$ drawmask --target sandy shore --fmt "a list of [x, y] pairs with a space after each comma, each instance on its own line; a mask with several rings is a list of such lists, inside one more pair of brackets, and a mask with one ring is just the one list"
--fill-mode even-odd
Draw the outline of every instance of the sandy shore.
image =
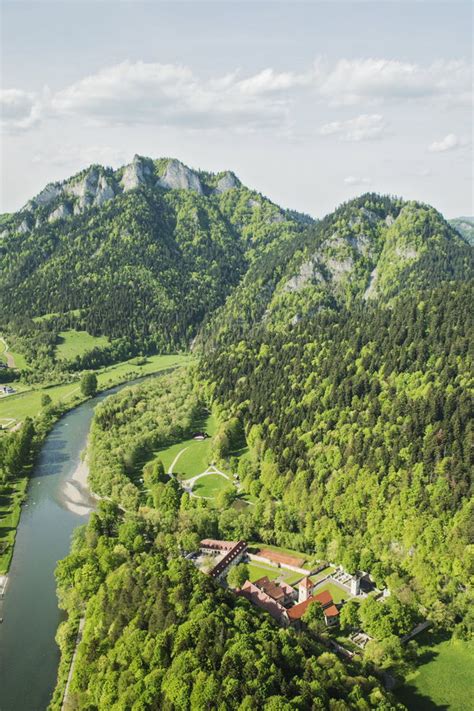
[[87, 515], [94, 509], [94, 498], [89, 489], [88, 484], [88, 479], [89, 467], [87, 461], [87, 457], [84, 460], [80, 461], [71, 479], [65, 482], [61, 488], [62, 500], [62, 504], [70, 511], [78, 515]]

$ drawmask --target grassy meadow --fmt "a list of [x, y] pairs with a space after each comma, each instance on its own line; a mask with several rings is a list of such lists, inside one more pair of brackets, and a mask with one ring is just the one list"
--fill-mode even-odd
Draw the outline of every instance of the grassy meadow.
[[434, 711], [439, 708], [451, 711], [466, 711], [472, 707], [474, 696], [474, 643], [462, 640], [444, 638], [432, 632], [425, 632], [418, 640], [420, 647], [420, 658], [416, 671], [409, 675], [404, 685], [397, 691], [397, 695], [401, 702], [405, 704], [410, 711]]
[[[206, 432], [210, 437], [204, 440], [195, 440], [191, 437], [156, 453], [157, 457], [161, 459], [164, 465], [167, 472], [179, 453], [180, 455], [173, 468], [173, 473], [183, 479], [188, 479], [202, 473], [207, 469], [211, 462], [211, 439], [216, 430], [217, 424], [213, 415], [206, 413], [193, 424], [193, 430]], [[224, 482], [226, 481], [222, 477], [218, 477]]]
[[101, 348], [110, 345], [109, 339], [105, 336], [96, 337], [91, 335], [85, 331], [68, 330], [58, 333], [59, 342], [56, 348], [56, 358], [64, 360], [70, 360], [83, 355], [96, 347]]
[[[0, 424], [6, 425], [10, 421], [23, 421], [27, 416], [34, 417], [41, 410], [41, 398], [43, 394], [48, 394], [54, 403], [61, 401], [72, 406], [82, 399], [79, 379], [67, 384], [35, 387], [0, 399]], [[184, 355], [149, 356], [144, 365], [137, 365], [129, 361], [106, 367], [97, 372], [99, 390], [107, 389], [127, 380], [132, 380], [179, 365], [185, 365], [191, 361], [190, 356]]]

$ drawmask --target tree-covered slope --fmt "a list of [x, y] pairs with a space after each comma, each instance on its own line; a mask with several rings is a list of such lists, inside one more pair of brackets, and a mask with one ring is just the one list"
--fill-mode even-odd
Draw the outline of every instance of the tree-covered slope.
[[[356, 666], [347, 666], [309, 635], [299, 635], [274, 625], [269, 616], [253, 608], [247, 601], [224, 589], [158, 540], [155, 545], [156, 528], [141, 518], [126, 517], [124, 521], [114, 506], [104, 503], [97, 514], [92, 514], [89, 524], [76, 535], [71, 554], [58, 565], [57, 576], [61, 604], [69, 613], [69, 621], [60, 628], [58, 639], [63, 651], [63, 668], [67, 669], [66, 653], [73, 643], [77, 617], [85, 614], [85, 624], [74, 665], [67, 701], [68, 707], [78, 709], [159, 709], [165, 711], [215, 709], [246, 711], [283, 711], [313, 709], [382, 709], [386, 711], [402, 709], [368, 672]], [[60, 709], [63, 689], [59, 686], [50, 709]]]
[[474, 246], [474, 217], [460, 217], [449, 220], [450, 225], [459, 232], [466, 242], [473, 246]]
[[4, 219], [0, 242], [0, 316], [6, 322], [56, 313], [47, 325], [48, 329], [65, 325], [83, 328], [94, 335], [102, 334], [134, 344], [137, 349], [162, 350], [187, 346], [204, 317], [222, 303], [240, 279], [255, 255], [269, 243], [295, 238], [302, 229], [305, 220], [282, 210], [259, 194], [247, 189], [230, 173], [215, 175], [193, 171], [175, 160], [153, 160], [136, 157], [131, 165], [114, 172], [99, 166], [92, 166], [65, 183], [49, 185], [19, 212]]
[[429, 288], [447, 281], [461, 281], [473, 274], [473, 251], [435, 209], [427, 205], [374, 194], [366, 194], [343, 205], [319, 222], [309, 227], [297, 241], [269, 245], [264, 254], [254, 262], [235, 291], [206, 327], [200, 340], [208, 349], [225, 333], [242, 333], [264, 321], [267, 327], [286, 328], [287, 324], [306, 318], [328, 305], [349, 307], [357, 302], [388, 301], [402, 291]]
[[376, 301], [322, 309], [311, 316], [285, 328], [269, 328], [265, 321], [235, 341], [229, 333], [201, 360], [201, 372], [213, 397], [243, 419], [255, 461], [243, 485], [259, 498], [255, 519], [260, 537], [267, 542], [316, 552], [318, 556], [342, 563], [350, 570], [370, 570], [379, 582], [404, 588], [406, 599], [421, 602], [435, 617], [467, 614], [469, 603], [468, 587], [472, 574], [472, 520], [473, 324], [472, 320], [473, 282], [447, 283], [432, 290], [404, 292], [387, 306]]

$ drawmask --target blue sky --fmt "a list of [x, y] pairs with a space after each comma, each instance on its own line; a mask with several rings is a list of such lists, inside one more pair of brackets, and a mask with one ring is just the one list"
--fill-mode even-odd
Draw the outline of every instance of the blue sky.
[[470, 2], [183, 2], [2, 2], [2, 210], [16, 210], [49, 181], [65, 178], [93, 161], [116, 166], [129, 161], [135, 153], [153, 156], [176, 156], [189, 165], [210, 170], [233, 169], [245, 183], [284, 205], [321, 216], [343, 201], [368, 189], [428, 201], [448, 216], [472, 213], [472, 110], [470, 102], [470, 78], [472, 63], [472, 6]]

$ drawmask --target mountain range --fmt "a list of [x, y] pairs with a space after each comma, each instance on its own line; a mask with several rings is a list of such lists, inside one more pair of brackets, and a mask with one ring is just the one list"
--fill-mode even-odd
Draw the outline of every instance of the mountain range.
[[46, 320], [49, 331], [66, 327], [82, 328], [94, 335], [106, 334], [117, 347], [130, 353], [164, 351], [188, 347], [203, 325], [214, 315], [212, 330], [215, 335], [221, 318], [226, 328], [239, 328], [239, 323], [258, 320], [295, 322], [328, 303], [348, 304], [356, 300], [390, 299], [402, 290], [469, 277], [473, 256], [465, 238], [434, 209], [424, 204], [369, 193], [344, 204], [320, 221], [280, 207], [259, 193], [244, 186], [231, 170], [217, 174], [191, 169], [176, 159], [152, 159], [135, 155], [132, 163], [117, 170], [93, 165], [65, 181], [49, 184], [17, 213], [2, 216], [0, 239], [0, 318], [13, 329]]

